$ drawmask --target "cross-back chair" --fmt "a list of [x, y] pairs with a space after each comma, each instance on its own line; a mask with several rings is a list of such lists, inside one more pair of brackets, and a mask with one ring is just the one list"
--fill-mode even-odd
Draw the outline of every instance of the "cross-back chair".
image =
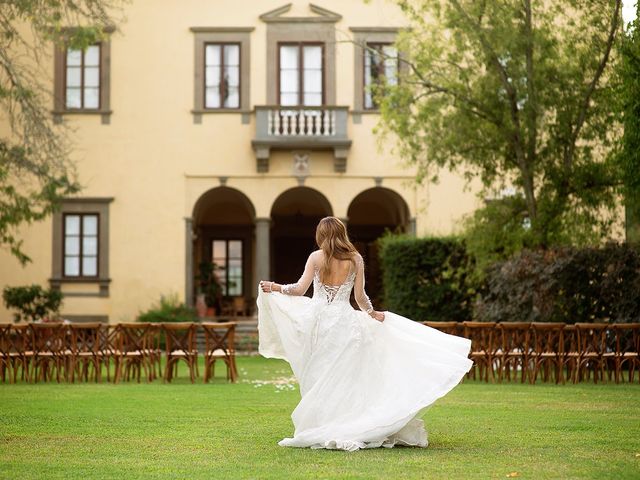
[[498, 377], [501, 382], [505, 377], [510, 382], [512, 373], [516, 381], [519, 369], [521, 383], [525, 382], [529, 374], [529, 352], [531, 348], [530, 322], [502, 322], [498, 324], [500, 338], [499, 342], [500, 348], [495, 352], [495, 356], [498, 362]]
[[68, 349], [67, 326], [60, 322], [51, 322], [47, 323], [30, 323], [29, 328], [31, 329], [33, 346], [33, 354], [31, 374], [31, 378], [34, 382], [51, 380], [55, 371], [55, 380], [59, 383], [61, 378], [66, 379], [68, 372], [68, 361], [70, 357], [68, 353]]
[[71, 353], [70, 380], [73, 384], [77, 375], [80, 380], [89, 381], [89, 375], [91, 371], [91, 378], [96, 382], [101, 381], [102, 375], [102, 366], [103, 360], [102, 343], [104, 336], [103, 331], [106, 330], [106, 326], [98, 322], [93, 323], [76, 323], [69, 326], [71, 333]]
[[205, 352], [204, 357], [205, 363], [204, 380], [205, 384], [209, 379], [215, 375], [215, 364], [216, 360], [223, 360], [227, 368], [227, 381], [236, 382], [238, 374], [235, 359], [235, 322], [223, 322], [219, 323], [209, 322], [203, 322], [201, 325], [203, 329], [205, 337]]
[[552, 371], [555, 375], [555, 379], [556, 383], [564, 382], [563, 368], [565, 363], [564, 336], [564, 332], [565, 324], [560, 322], [549, 323], [543, 322], [531, 322], [532, 334], [532, 349], [529, 353], [529, 357], [531, 362], [531, 368], [530, 383], [535, 383], [540, 373], [542, 372], [542, 378], [545, 382], [549, 381], [552, 376]]
[[479, 378], [488, 382], [490, 373], [492, 379], [495, 379], [494, 364], [495, 352], [497, 348], [496, 343], [495, 328], [496, 322], [481, 322], [470, 321], [463, 322], [464, 332], [464, 336], [471, 339], [471, 351], [469, 356], [475, 363], [467, 376], [471, 375], [475, 380], [477, 369]]
[[153, 336], [154, 332], [150, 323], [120, 323], [117, 327], [117, 334], [116, 365], [114, 377], [114, 382], [118, 383], [123, 377], [129, 381], [132, 373], [140, 383], [141, 377], [143, 371], [148, 381], [152, 381], [154, 377], [153, 372], [153, 364], [151, 351], [153, 346]]
[[191, 382], [195, 383], [195, 378], [198, 374], [197, 370], [198, 354], [195, 341], [196, 324], [189, 322], [182, 322], [178, 323], [161, 323], [162, 330], [165, 336], [165, 350], [166, 360], [164, 376], [164, 381], [169, 382], [177, 375], [177, 371], [178, 363], [182, 360], [188, 366]]

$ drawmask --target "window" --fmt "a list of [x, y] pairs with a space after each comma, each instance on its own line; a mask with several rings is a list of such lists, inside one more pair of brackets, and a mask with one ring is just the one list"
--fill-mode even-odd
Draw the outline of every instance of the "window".
[[234, 114], [239, 114], [243, 124], [249, 123], [251, 110], [250, 97], [250, 37], [253, 27], [190, 27], [191, 31], [194, 35], [194, 51], [195, 55], [194, 70], [194, 106], [192, 110], [193, 120], [196, 124], [202, 123], [202, 115], [229, 113]]
[[223, 286], [223, 294], [227, 296], [238, 296], [242, 295], [243, 273], [243, 261], [242, 250], [243, 244], [242, 240], [212, 240], [212, 261], [217, 267], [216, 272]]
[[[54, 52], [54, 98], [53, 120], [57, 123], [61, 123], [64, 115], [101, 115], [101, 124], [109, 124], [111, 112], [110, 107], [110, 67], [111, 61], [110, 40], [107, 35], [99, 42], [88, 46], [85, 50], [56, 46]], [[111, 33], [114, 29], [106, 28], [104, 33]]]
[[[51, 287], [55, 289], [64, 289], [64, 296], [87, 296], [108, 297], [111, 280], [109, 276], [109, 205], [113, 201], [113, 197], [86, 197], [84, 198], [66, 198], [62, 200], [60, 210], [53, 213], [52, 240], [52, 272], [50, 280]], [[76, 290], [75, 284], [86, 284]]]
[[323, 64], [324, 54], [322, 45], [314, 44], [279, 44], [279, 104], [285, 106], [321, 106], [324, 102], [324, 71]]
[[66, 53], [65, 72], [65, 109], [100, 109], [100, 92], [101, 46], [99, 44], [89, 46], [86, 50], [67, 49]]
[[207, 43], [205, 47], [205, 108], [240, 108], [240, 44], [221, 44]]
[[364, 109], [378, 109], [375, 97], [380, 93], [380, 89], [386, 84], [394, 85], [397, 81], [398, 65], [398, 57], [396, 48], [392, 44], [376, 43], [367, 43], [364, 52]]
[[63, 277], [98, 277], [98, 253], [99, 249], [98, 240], [98, 232], [99, 214], [67, 214], [63, 215], [64, 221], [64, 232]]

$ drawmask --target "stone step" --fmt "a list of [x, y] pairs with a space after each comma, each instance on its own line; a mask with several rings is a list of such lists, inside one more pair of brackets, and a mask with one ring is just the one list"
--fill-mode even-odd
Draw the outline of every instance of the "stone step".
[[[258, 332], [257, 328], [258, 324], [257, 315], [250, 317], [204, 317], [200, 321], [209, 322], [226, 322], [231, 321], [236, 322], [235, 342], [236, 350], [244, 352], [256, 352], [258, 345]], [[205, 338], [204, 331], [199, 328], [196, 331], [196, 342], [198, 350], [203, 352], [205, 348]]]

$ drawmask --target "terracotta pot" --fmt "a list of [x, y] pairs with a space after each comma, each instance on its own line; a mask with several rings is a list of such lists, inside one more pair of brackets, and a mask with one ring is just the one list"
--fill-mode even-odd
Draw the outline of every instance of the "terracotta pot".
[[215, 316], [215, 308], [213, 307], [208, 307], [206, 310], [206, 314], [208, 317], [212, 317]]

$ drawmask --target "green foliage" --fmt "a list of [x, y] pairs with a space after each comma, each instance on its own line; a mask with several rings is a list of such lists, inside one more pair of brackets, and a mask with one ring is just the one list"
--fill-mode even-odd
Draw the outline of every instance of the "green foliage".
[[474, 273], [478, 279], [482, 277], [487, 267], [496, 261], [505, 260], [523, 248], [533, 243], [530, 230], [526, 224], [528, 218], [526, 214], [526, 205], [524, 199], [521, 195], [517, 195], [488, 201], [484, 208], [479, 208], [466, 219], [464, 235], [467, 251], [475, 260], [476, 269]]
[[23, 0], [10, 2], [0, 2], [0, 120], [9, 127], [0, 138], [0, 247], [6, 247], [24, 265], [31, 259], [23, 249], [19, 231], [20, 227], [45, 218], [58, 208], [62, 199], [79, 191], [81, 187], [76, 178], [75, 166], [70, 159], [71, 143], [68, 139], [69, 129], [64, 125], [55, 125], [52, 118], [50, 101], [53, 96], [47, 81], [51, 77], [50, 57], [43, 57], [43, 52], [50, 52], [53, 44], [61, 48], [65, 46], [82, 49], [104, 37], [114, 24], [113, 14], [124, 0], [83, 0], [71, 2], [60, 0]]
[[[619, 168], [613, 160], [620, 128], [613, 68], [619, 57], [611, 54], [620, 32], [620, 0], [494, 2], [470, 0], [395, 0], [410, 21], [410, 27], [399, 35], [398, 50], [406, 53], [398, 85], [386, 85], [384, 97], [378, 99], [382, 115], [378, 133], [395, 135], [399, 154], [417, 169], [417, 181], [436, 181], [439, 169], [458, 170], [468, 179], [481, 179], [486, 197], [505, 186], [514, 186], [524, 201], [531, 227], [527, 241], [535, 245], [547, 246], [573, 238], [602, 238], [608, 235], [616, 205]], [[521, 239], [508, 239], [503, 248], [508, 249]]]
[[488, 269], [484, 290], [475, 310], [475, 317], [485, 321], [552, 321], [569, 323], [582, 322], [640, 322], [640, 250], [629, 245], [611, 243], [601, 248], [576, 248], [568, 247], [542, 251], [526, 250], [509, 260], [497, 263]]
[[137, 318], [138, 322], [164, 323], [175, 322], [192, 322], [196, 321], [196, 314], [195, 309], [191, 308], [180, 302], [177, 294], [170, 294], [172, 295], [161, 296], [160, 300], [146, 311], [139, 314]]
[[638, 6], [635, 20], [624, 35], [620, 47], [620, 53], [621, 61], [617, 72], [620, 78], [620, 94], [623, 111], [624, 125], [624, 134], [621, 141], [620, 154], [618, 158], [624, 185], [623, 190], [627, 212], [627, 235], [629, 240], [640, 244], [640, 101], [640, 18], [640, 6]]
[[468, 273], [472, 268], [472, 263], [466, 252], [464, 244], [461, 240], [454, 238], [418, 238], [402, 235], [387, 235], [379, 239], [379, 255], [383, 276], [384, 304], [387, 309], [417, 321], [461, 321], [470, 319], [472, 302], [475, 293], [469, 282]]
[[59, 309], [62, 302], [62, 293], [58, 290], [44, 289], [39, 285], [35, 284], [30, 286], [8, 287], [4, 287], [2, 296], [5, 306], [9, 309], [15, 309], [19, 311], [14, 316], [15, 323], [24, 320], [37, 321], [59, 312]]

